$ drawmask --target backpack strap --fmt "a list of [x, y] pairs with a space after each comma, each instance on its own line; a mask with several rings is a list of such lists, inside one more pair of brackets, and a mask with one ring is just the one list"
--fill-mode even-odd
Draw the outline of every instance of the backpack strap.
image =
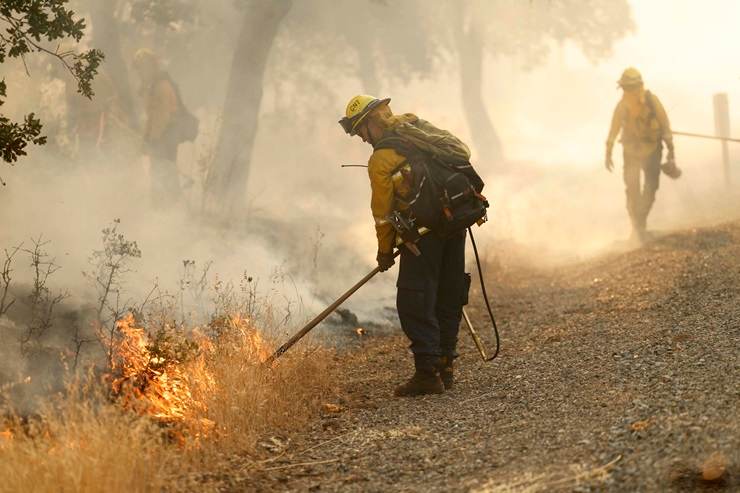
[[404, 139], [399, 136], [389, 132], [380, 139], [373, 147], [374, 150], [387, 149], [392, 149], [405, 158], [401, 163], [392, 170], [392, 173], [396, 173], [400, 168], [404, 166], [413, 155], [418, 152], [414, 147], [414, 146]]
[[374, 150], [385, 149], [391, 149], [395, 150], [400, 153], [405, 155], [405, 150], [407, 153], [409, 145], [405, 140], [398, 136], [392, 133], [387, 133], [376, 143], [373, 145]]
[[651, 118], [657, 118], [657, 115], [655, 107], [654, 97], [650, 91], [646, 89], [645, 94], [645, 101], [647, 106], [649, 110], [649, 114]]
[[659, 127], [663, 130], [663, 126], [657, 116], [655, 104], [655, 96], [647, 89], [645, 93], [646, 101], [646, 105], [648, 106], [650, 119], [655, 119], [658, 123]]

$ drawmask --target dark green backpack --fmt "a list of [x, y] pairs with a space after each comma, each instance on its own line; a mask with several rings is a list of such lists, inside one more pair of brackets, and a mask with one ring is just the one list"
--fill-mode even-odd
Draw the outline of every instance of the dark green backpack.
[[486, 210], [489, 205], [485, 197], [480, 194], [485, 184], [469, 162], [470, 153], [466, 145], [451, 133], [437, 128], [428, 122], [420, 119], [413, 122], [400, 124], [390, 130], [375, 144], [374, 149], [390, 148], [405, 157], [406, 161], [398, 169], [409, 163], [410, 173], [405, 177], [411, 192], [404, 200], [409, 207], [406, 211], [417, 227], [426, 227], [443, 237], [462, 231], [476, 223], [483, 223], [486, 219]]
[[183, 101], [179, 87], [166, 73], [163, 73], [160, 78], [167, 81], [172, 87], [176, 97], [178, 108], [173, 118], [173, 121], [168, 132], [171, 136], [173, 140], [179, 144], [188, 141], [194, 141], [198, 134], [199, 128], [199, 119], [193, 113], [188, 110]]

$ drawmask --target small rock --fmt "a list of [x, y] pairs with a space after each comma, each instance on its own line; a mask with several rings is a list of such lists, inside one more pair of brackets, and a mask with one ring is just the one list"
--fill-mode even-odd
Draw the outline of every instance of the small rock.
[[701, 466], [702, 479], [709, 482], [718, 480], [722, 478], [726, 472], [727, 460], [725, 456], [720, 452], [715, 452], [708, 457]]

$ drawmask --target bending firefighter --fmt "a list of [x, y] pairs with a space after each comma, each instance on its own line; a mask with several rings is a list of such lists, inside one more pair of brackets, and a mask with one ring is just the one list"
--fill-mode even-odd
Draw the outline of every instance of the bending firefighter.
[[[394, 115], [388, 105], [390, 100], [361, 95], [350, 100], [340, 124], [349, 135], [358, 135], [373, 147], [368, 170], [372, 192], [371, 207], [374, 218], [378, 245], [377, 262], [381, 271], [388, 270], [394, 263], [394, 247], [400, 243], [400, 266], [397, 284], [397, 309], [403, 331], [410, 341], [416, 371], [409, 381], [395, 389], [396, 396], [438, 394], [453, 386], [453, 366], [463, 305], [467, 302], [469, 277], [465, 272], [465, 228], [476, 221], [483, 222], [487, 205], [480, 194], [484, 183], [469, 164], [469, 149], [450, 133], [439, 129], [412, 114]], [[421, 225], [432, 232], [419, 235]]]
[[[649, 91], [645, 90], [640, 72], [634, 68], [628, 68], [623, 73], [618, 83], [623, 90], [623, 96], [615, 108], [606, 145], [606, 169], [611, 172], [613, 168], [612, 151], [615, 141], [620, 132], [624, 161], [623, 174], [626, 190], [626, 203], [633, 230], [633, 237], [641, 241], [646, 239], [646, 223], [658, 189], [661, 169], [672, 178], [678, 178], [682, 172], [676, 167], [672, 134], [667, 114], [659, 99]], [[668, 150], [666, 163], [661, 166], [663, 142]], [[644, 178], [641, 188], [641, 173]]]

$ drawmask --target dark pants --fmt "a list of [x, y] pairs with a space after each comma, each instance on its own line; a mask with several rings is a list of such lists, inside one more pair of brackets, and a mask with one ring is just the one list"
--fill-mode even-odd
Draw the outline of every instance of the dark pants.
[[456, 346], [463, 305], [467, 297], [467, 285], [465, 273], [465, 250], [466, 232], [442, 239], [432, 233], [422, 237], [417, 244], [423, 255], [416, 257], [406, 247], [401, 247], [401, 256], [398, 280], [397, 307], [402, 329], [411, 342], [410, 348], [415, 355], [437, 355], [456, 356]]
[[[625, 185], [626, 201], [627, 208], [634, 230], [644, 231], [646, 227], [646, 221], [655, 199], [656, 193], [659, 187], [661, 168], [662, 147], [658, 146], [654, 152], [645, 157], [635, 156], [625, 152], [623, 173]], [[641, 171], [644, 175], [644, 181], [641, 189]]]

